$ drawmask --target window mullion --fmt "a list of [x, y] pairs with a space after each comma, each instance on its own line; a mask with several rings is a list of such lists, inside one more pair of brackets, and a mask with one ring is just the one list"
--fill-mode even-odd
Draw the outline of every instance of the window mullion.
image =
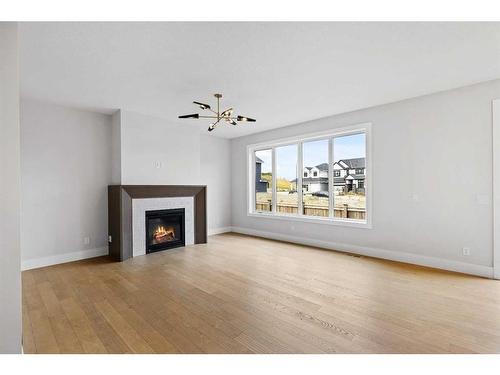
[[333, 147], [334, 142], [333, 141], [334, 138], [329, 138], [328, 155], [328, 180], [329, 212], [329, 216], [330, 218], [334, 218], [334, 187], [333, 166], [333, 160], [334, 156]]
[[277, 198], [277, 189], [276, 184], [277, 180], [276, 173], [276, 154], [275, 147], [273, 147], [272, 150], [272, 212], [275, 213], [277, 212], [277, 206], [276, 208]]
[[250, 178], [250, 190], [252, 193], [252, 195], [249, 200], [250, 212], [257, 212], [256, 207], [256, 193], [257, 195], [256, 186], [256, 159], [255, 150], [251, 150], [250, 165], [249, 170], [250, 168], [249, 180]]
[[298, 215], [301, 216], [303, 215], [303, 196], [302, 192], [303, 176], [303, 146], [302, 142], [298, 142], [297, 163], [297, 183], [298, 205]]

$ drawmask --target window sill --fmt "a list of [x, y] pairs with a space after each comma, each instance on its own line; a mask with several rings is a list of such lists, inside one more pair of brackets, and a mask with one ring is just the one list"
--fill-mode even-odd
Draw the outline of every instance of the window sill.
[[339, 219], [315, 217], [302, 216], [271, 213], [261, 212], [248, 212], [246, 216], [253, 217], [257, 217], [261, 218], [282, 220], [289, 221], [296, 221], [310, 223], [320, 224], [335, 225], [339, 226], [360, 228], [367, 229], [373, 228], [370, 222], [350, 219]]

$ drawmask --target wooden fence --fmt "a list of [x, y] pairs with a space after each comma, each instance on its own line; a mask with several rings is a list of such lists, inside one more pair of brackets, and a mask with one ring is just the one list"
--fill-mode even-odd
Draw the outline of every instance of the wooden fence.
[[[346, 203], [341, 207], [334, 207], [334, 217], [339, 218], [344, 218], [360, 220], [365, 220], [366, 210], [364, 209], [348, 207]], [[303, 205], [304, 215], [312, 216], [325, 217], [329, 216], [328, 208], [323, 206], [315, 205]], [[298, 209], [297, 205], [284, 203], [277, 203], [277, 212], [287, 214], [298, 214]], [[270, 212], [272, 208], [271, 202], [256, 202], [256, 210], [259, 211]]]

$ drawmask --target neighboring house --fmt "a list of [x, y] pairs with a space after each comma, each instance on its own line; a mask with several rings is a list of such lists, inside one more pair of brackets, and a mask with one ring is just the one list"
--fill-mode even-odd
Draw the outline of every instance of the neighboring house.
[[323, 163], [313, 167], [304, 167], [302, 179], [302, 188], [303, 192], [309, 192], [328, 191], [328, 163]]
[[[334, 163], [333, 166], [334, 190], [337, 192], [352, 192], [365, 193], [365, 158], [355, 158], [353, 159], [344, 159]], [[302, 179], [302, 188], [304, 192], [309, 192], [328, 191], [328, 163], [323, 163], [313, 167], [304, 167]], [[296, 179], [291, 181], [295, 190], [296, 188]]]
[[365, 158], [355, 158], [351, 159], [343, 159], [333, 164], [334, 189], [338, 192], [349, 192], [351, 191], [365, 194], [365, 172], [366, 171]]
[[262, 173], [261, 169], [263, 161], [259, 158], [255, 157], [256, 166], [255, 167], [255, 171], [256, 175], [255, 178], [256, 183], [255, 188], [255, 192], [267, 192], [268, 184], [267, 180], [262, 179]]

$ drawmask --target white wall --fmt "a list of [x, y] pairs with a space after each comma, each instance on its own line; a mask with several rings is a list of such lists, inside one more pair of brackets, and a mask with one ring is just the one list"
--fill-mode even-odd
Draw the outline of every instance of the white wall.
[[163, 184], [167, 185], [200, 184], [200, 140], [198, 132], [186, 126], [175, 125], [163, 119], [132, 112], [121, 110], [121, 164], [122, 184]]
[[[111, 181], [111, 116], [68, 108], [31, 100], [21, 100], [21, 160], [22, 182], [21, 221], [21, 238], [23, 267], [28, 268], [99, 255], [107, 253], [107, 186]], [[83, 240], [86, 236], [91, 240], [87, 245]]]
[[21, 323], [21, 284], [20, 261], [20, 218], [19, 214], [20, 196], [20, 145], [19, 112], [19, 81], [18, 58], [18, 32], [16, 23], [6, 23], [0, 22], [0, 213], [0, 353], [20, 353], [22, 332]]
[[117, 110], [111, 117], [111, 180], [112, 184], [120, 185], [122, 180], [121, 171], [122, 166], [121, 159], [121, 110]]
[[[238, 231], [312, 243], [321, 246], [486, 275], [492, 275], [492, 139], [491, 100], [500, 97], [500, 80], [485, 83], [335, 116], [232, 140], [232, 225]], [[251, 217], [247, 216], [247, 196], [246, 145], [364, 122], [373, 123], [373, 182], [373, 229], [364, 229]], [[462, 247], [471, 248], [470, 256], [462, 256]]]
[[200, 156], [201, 183], [207, 186], [207, 204], [209, 235], [231, 230], [229, 229], [231, 222], [231, 155], [230, 140], [206, 135], [201, 135], [200, 142], [201, 149]]
[[153, 184], [176, 185], [207, 185], [208, 196], [207, 201], [208, 223], [209, 234], [228, 231], [231, 224], [230, 157], [230, 141], [205, 134], [192, 126], [173, 124], [167, 120], [128, 111], [121, 110], [121, 184]]
[[493, 254], [494, 272], [494, 276], [496, 279], [500, 279], [500, 95], [499, 98], [493, 101], [492, 106], [493, 136], [493, 203], [494, 207], [493, 218], [494, 223], [493, 226], [494, 234], [493, 245], [494, 249]]

